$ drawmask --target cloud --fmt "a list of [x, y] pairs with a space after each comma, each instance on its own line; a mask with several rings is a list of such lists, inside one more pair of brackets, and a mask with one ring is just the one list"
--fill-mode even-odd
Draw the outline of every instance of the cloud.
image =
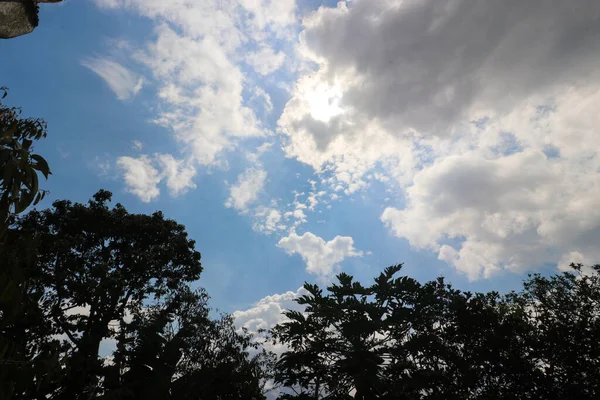
[[252, 307], [246, 310], [236, 311], [232, 314], [235, 320], [237, 326], [246, 328], [252, 332], [256, 332], [260, 329], [270, 329], [288, 319], [282, 313], [286, 310], [304, 311], [304, 307], [294, 301], [302, 295], [307, 293], [304, 288], [300, 288], [296, 291], [291, 291], [281, 294], [276, 294], [262, 298]]
[[135, 140], [132, 143], [132, 149], [134, 150], [141, 151], [143, 147], [143, 143], [141, 141]]
[[204, 165], [215, 164], [220, 153], [234, 147], [236, 140], [265, 134], [253, 111], [245, 105], [242, 93], [244, 89], [244, 78], [238, 67], [234, 65], [228, 57], [226, 50], [216, 39], [209, 37], [197, 41], [180, 35], [170, 28], [164, 25], [157, 28], [157, 41], [149, 46], [147, 51], [139, 55], [139, 59], [150, 68], [161, 85], [159, 96], [165, 110], [157, 117], [156, 122], [173, 130], [178, 140], [191, 150], [197, 163]]
[[512, 109], [514, 102], [530, 95], [532, 91], [551, 91], [566, 84], [581, 84], [599, 76], [596, 66], [599, 56], [597, 38], [600, 32], [597, 22], [600, 5], [592, 0], [581, 1], [576, 9], [565, 3], [557, 3], [550, 6], [543, 0], [525, 2], [496, 0], [486, 2], [455, 0], [445, 2], [413, 0], [400, 2], [393, 0], [376, 1], [358, 0], [350, 3], [340, 2], [338, 8], [322, 8], [304, 21], [304, 40], [306, 51], [330, 73], [352, 79], [344, 90], [341, 103], [369, 118], [377, 118], [387, 127], [402, 127], [397, 134], [410, 129], [427, 134], [446, 135], [476, 112], [482, 112], [492, 108], [497, 112]]
[[293, 27], [297, 21], [296, 12], [297, 11], [296, 0], [240, 0], [239, 3], [242, 7], [242, 13], [245, 17], [248, 26], [247, 33], [252, 36], [254, 40], [261, 41], [267, 37], [268, 31], [272, 31], [275, 37], [280, 40], [285, 38], [289, 39], [294, 33]]
[[90, 167], [97, 171], [98, 176], [101, 177], [108, 177], [111, 170], [111, 162], [105, 157], [104, 159], [98, 156], [95, 156], [94, 160], [88, 164]]
[[572, 272], [572, 268], [570, 266], [572, 263], [577, 264], [581, 263], [582, 264], [586, 264], [586, 259], [584, 255], [577, 251], [572, 251], [567, 254], [563, 255], [558, 263], [558, 269], [562, 271], [568, 271]]
[[165, 178], [167, 186], [173, 196], [178, 196], [185, 193], [187, 190], [196, 188], [196, 186], [192, 180], [196, 174], [196, 170], [189, 161], [179, 160], [175, 159], [171, 154], [157, 154], [156, 157], [158, 163], [162, 168], [161, 178]]
[[251, 99], [259, 104], [262, 108], [264, 113], [267, 115], [271, 114], [273, 110], [273, 106], [271, 98], [269, 94], [263, 89], [259, 87], [256, 87], [253, 95]]
[[483, 2], [469, 1], [376, 1], [359, 0], [351, 2], [340, 2], [337, 8], [322, 7], [303, 22], [301, 53], [309, 60], [317, 63], [317, 69], [306, 74], [299, 80], [280, 120], [280, 130], [290, 138], [286, 153], [318, 169], [329, 163], [335, 168], [345, 168], [355, 183], [367, 169], [390, 158], [400, 160], [395, 169], [409, 179], [423, 157], [417, 149], [425, 145], [424, 138], [437, 137], [445, 138], [469, 127], [470, 121], [519, 109], [520, 102], [535, 93], [541, 96], [559, 95], [569, 85], [585, 86], [599, 77], [596, 35], [600, 33], [594, 20], [600, 6], [595, 1], [585, 1], [575, 10], [560, 3], [548, 8], [542, 0], [527, 3], [496, 1]]
[[282, 218], [281, 213], [279, 210], [273, 207], [264, 206], [260, 206], [255, 209], [253, 217], [254, 217], [255, 221], [253, 224], [253, 229], [258, 232], [266, 234], [271, 234], [279, 230], [287, 229], [285, 225], [281, 223]]
[[144, 79], [138, 75], [132, 72], [117, 62], [108, 58], [94, 57], [85, 59], [80, 63], [91, 70], [104, 79], [119, 100], [128, 100], [135, 97], [144, 84]]
[[349, 257], [361, 257], [364, 252], [355, 250], [353, 239], [347, 236], [337, 236], [328, 242], [310, 232], [306, 232], [302, 236], [292, 233], [287, 237], [282, 238], [277, 245], [290, 254], [299, 254], [306, 263], [308, 272], [317, 275], [322, 278], [329, 278], [334, 272], [339, 263]]
[[251, 53], [246, 56], [246, 62], [253, 67], [255, 71], [262, 75], [267, 75], [272, 73], [281, 67], [285, 59], [285, 54], [281, 51], [276, 53], [271, 47], [263, 47], [258, 51]]
[[123, 172], [124, 179], [127, 186], [127, 190], [138, 197], [144, 202], [149, 202], [160, 195], [160, 191], [157, 186], [160, 181], [159, 171], [153, 167], [151, 158], [143, 154], [142, 156], [135, 158], [125, 156], [117, 158], [117, 165]]
[[594, 107], [600, 100], [600, 28], [596, 22], [600, 4], [594, 1], [581, 1], [576, 8], [562, 3], [466, 0], [434, 1], [357, 0], [319, 9], [304, 20], [298, 51], [306, 62], [278, 123], [279, 131], [286, 136], [285, 154], [315, 168], [330, 192], [350, 194], [367, 188], [374, 169], [381, 174], [375, 179], [406, 196], [405, 204], [390, 205], [380, 217], [393, 234], [409, 241], [414, 248], [432, 251], [472, 279], [488, 277], [505, 269], [519, 271], [547, 263], [558, 263], [563, 255], [576, 251], [591, 260], [600, 255], [594, 244], [600, 232], [600, 218], [593, 205], [600, 199], [600, 138], [595, 134], [600, 118]]
[[[432, 252], [473, 279], [489, 277], [504, 270], [520, 271], [547, 263], [560, 263], [563, 256], [578, 253], [587, 261], [600, 256], [594, 241], [600, 232], [600, 216], [595, 207], [600, 196], [600, 139], [596, 133], [600, 118], [596, 109], [600, 99], [600, 29], [596, 21], [600, 4], [591, 0], [582, 0], [576, 7], [556, 2], [530, 1], [420, 0], [340, 1], [336, 7], [323, 6], [303, 20], [300, 41], [292, 53], [288, 51], [297, 36], [297, 13], [295, 1], [246, 0], [238, 2], [175, 2], [131, 0], [96, 0], [101, 7], [135, 12], [155, 22], [155, 36], [143, 47], [131, 52], [133, 59], [149, 70], [158, 90], [155, 122], [171, 131], [186, 155], [185, 161], [152, 159], [150, 164], [174, 194], [193, 187], [192, 178], [199, 167], [225, 164], [226, 153], [248, 140], [263, 143], [270, 133], [266, 116], [275, 109], [267, 92], [244, 73], [249, 63], [266, 75], [285, 62], [298, 74], [296, 82], [280, 82], [291, 94], [277, 123], [285, 155], [313, 168], [319, 176], [300, 209], [295, 202], [279, 208], [277, 202], [259, 203], [258, 191], [232, 192], [227, 204], [251, 216], [255, 230], [269, 234], [291, 229], [282, 244], [306, 258], [290, 241], [296, 226], [286, 227], [287, 220], [302, 221], [321, 204], [368, 189], [372, 182], [385, 186], [386, 198], [404, 198], [403, 203], [388, 202], [380, 218], [393, 234], [409, 242], [414, 248]], [[230, 189], [241, 188], [243, 175]]]
[[116, 8], [120, 6], [122, 2], [121, 0], [93, 0], [96, 5], [101, 8], [108, 8], [106, 9]]
[[421, 156], [417, 150], [418, 143], [414, 143], [410, 138], [399, 137], [385, 130], [377, 120], [370, 120], [341, 104], [340, 88], [346, 84], [343, 80], [333, 83], [326, 82], [327, 72], [323, 70], [300, 78], [278, 121], [278, 129], [287, 139], [284, 146], [286, 155], [312, 167], [315, 171], [319, 172], [331, 189], [351, 194], [367, 187], [364, 177], [369, 171], [379, 165], [390, 167], [389, 172], [408, 176], [415, 170]]
[[136, 158], [125, 156], [117, 158], [117, 166], [122, 170], [127, 190], [138, 197], [144, 202], [149, 202], [158, 197], [161, 192], [157, 185], [164, 180], [171, 196], [178, 196], [185, 193], [188, 190], [196, 187], [192, 180], [196, 174], [195, 168], [191, 165], [189, 161], [178, 160], [169, 154], [155, 154], [151, 157], [145, 154]]
[[[232, 313], [235, 325], [239, 328], [245, 328], [254, 335], [255, 340], [262, 343], [262, 348], [279, 355], [290, 349], [282, 343], [275, 344], [271, 341], [264, 341], [265, 335], [258, 332], [260, 330], [268, 330], [273, 328], [277, 325], [289, 320], [282, 313], [287, 310], [293, 310], [301, 312], [305, 312], [305, 306], [300, 305], [294, 300], [309, 293], [302, 287], [295, 291], [290, 291], [280, 294], [275, 294], [262, 298], [253, 306], [245, 310], [239, 310]], [[270, 400], [275, 400], [281, 392], [286, 389], [274, 387], [273, 382], [266, 382], [272, 389], [266, 393], [266, 398]]]
[[256, 168], [250, 168], [239, 175], [237, 183], [230, 186], [230, 195], [224, 205], [229, 208], [234, 208], [243, 212], [247, 211], [247, 207], [258, 199], [259, 194], [262, 192], [266, 182], [267, 174], [265, 170]]
[[[571, 98], [557, 102], [555, 111], [542, 113], [535, 106], [527, 107], [499, 120], [492, 131], [479, 132], [481, 141], [494, 135], [496, 130], [519, 132], [518, 138], [522, 148], [497, 154], [497, 146], [483, 146], [440, 157], [417, 173], [412, 184], [406, 190], [406, 206], [402, 209], [387, 207], [381, 218], [394, 235], [408, 240], [414, 247], [439, 252], [439, 258], [445, 260], [472, 279], [491, 276], [503, 269], [519, 272], [549, 263], [560, 263], [561, 255], [577, 249], [589, 259], [596, 259], [600, 254], [595, 243], [600, 231], [600, 214], [593, 205], [600, 197], [599, 161], [595, 150], [584, 149], [579, 140], [589, 144], [595, 142], [592, 111], [581, 107], [582, 102]], [[565, 119], [574, 103], [579, 105], [577, 115], [582, 119], [575, 124]], [[560, 150], [561, 156], [549, 156], [545, 150], [549, 145]]]
[[[245, 92], [250, 87], [256, 86], [243, 73], [241, 67], [243, 60], [238, 56], [252, 48], [271, 48], [271, 43], [285, 41], [292, 24], [296, 23], [295, 13], [296, 5], [294, 0], [223, 2], [219, 1], [173, 2], [138, 0], [95, 0], [98, 7], [115, 10], [121, 9], [137, 13], [155, 22], [154, 39], [148, 42], [145, 47], [132, 52], [132, 58], [150, 71], [157, 88], [158, 111], [154, 122], [170, 130], [182, 148], [191, 154], [195, 163], [204, 166], [223, 165], [226, 154], [245, 139], [265, 136], [267, 131], [251, 106]], [[278, 67], [283, 53], [269, 54], [266, 50], [258, 54], [266, 56], [263, 60], [253, 59], [261, 72], [271, 71]], [[268, 95], [259, 88], [266, 110], [271, 107]]]
[[[295, 300], [301, 296], [309, 293], [302, 287], [295, 291], [290, 291], [280, 294], [275, 294], [265, 297], [260, 300], [252, 307], [245, 310], [239, 310], [232, 313], [235, 325], [240, 328], [246, 328], [249, 332], [254, 334], [255, 340], [263, 343], [262, 348], [279, 355], [288, 350], [287, 346], [280, 343], [275, 344], [271, 341], [260, 340], [266, 336], [258, 332], [260, 330], [268, 330], [273, 328], [277, 325], [289, 321], [283, 314], [284, 311], [289, 310], [304, 312], [305, 307], [298, 304]], [[266, 394], [267, 399], [276, 399], [280, 392], [280, 388], [275, 388]]]

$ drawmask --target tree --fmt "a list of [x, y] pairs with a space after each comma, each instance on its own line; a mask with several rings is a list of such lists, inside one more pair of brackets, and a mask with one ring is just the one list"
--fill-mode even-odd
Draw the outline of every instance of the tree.
[[[21, 109], [5, 106], [0, 99], [0, 238], [3, 236], [10, 222], [10, 216], [23, 212], [30, 204], [37, 204], [44, 196], [46, 192], [39, 190], [39, 184], [38, 171], [46, 178], [51, 174], [48, 164], [44, 158], [38, 154], [33, 153], [33, 142], [46, 137], [47, 133], [47, 125], [43, 120], [35, 118], [21, 118]], [[3, 101], [8, 94], [6, 87], [0, 87], [0, 95]]]
[[[205, 400], [238, 399], [263, 399], [264, 371], [270, 361], [270, 356], [257, 348], [250, 335], [237, 332], [230, 316], [224, 316], [214, 320], [209, 318], [207, 304], [208, 296], [202, 291], [185, 291], [164, 301], [136, 311], [131, 322], [121, 327], [113, 360], [107, 368], [106, 378], [102, 386], [102, 399], [201, 399]], [[251, 356], [250, 351], [256, 352]]]
[[38, 172], [46, 178], [51, 174], [47, 161], [38, 154], [33, 153], [33, 142], [46, 137], [46, 125], [42, 119], [22, 118], [20, 109], [8, 107], [1, 102], [7, 97], [7, 89], [2, 87], [0, 91], [0, 263], [0, 398], [9, 398], [20, 381], [30, 381], [34, 375], [38, 376], [37, 380], [42, 382], [40, 375], [47, 375], [47, 367], [56, 360], [48, 348], [38, 351], [34, 359], [29, 362], [20, 338], [11, 333], [13, 329], [34, 314], [37, 307], [37, 299], [27, 297], [28, 277], [34, 258], [33, 244], [29, 237], [20, 237], [19, 251], [15, 245], [16, 239], [9, 234], [8, 230], [15, 216], [24, 211], [29, 205], [38, 203], [46, 193], [38, 187]]
[[536, 274], [529, 277], [520, 296], [527, 310], [528, 323], [535, 331], [535, 335], [530, 338], [531, 357], [543, 379], [539, 386], [540, 398], [560, 399], [565, 398], [592, 399], [600, 398], [600, 343], [598, 339], [600, 335], [600, 264], [585, 268], [582, 264], [571, 264], [572, 270], [563, 274], [547, 277]]
[[[24, 347], [23, 355], [29, 361], [45, 351], [55, 350], [60, 367], [51, 374], [29, 374], [29, 379], [15, 390], [15, 398], [74, 399], [138, 399], [234, 399], [238, 398], [261, 399], [269, 355], [261, 351], [248, 334], [236, 330], [231, 317], [224, 316], [216, 320], [209, 318], [208, 297], [202, 290], [191, 291], [189, 284], [197, 280], [202, 270], [200, 257], [183, 226], [157, 212], [151, 215], [130, 214], [120, 203], [110, 209], [111, 192], [100, 190], [87, 205], [57, 200], [51, 209], [31, 212], [18, 218], [10, 232], [14, 245], [3, 249], [19, 260], [24, 253], [24, 243], [34, 243], [34, 261], [27, 296], [32, 302], [30, 317], [8, 327], [7, 332]], [[105, 349], [108, 343], [114, 343], [115, 350]]]
[[[91, 392], [96, 385], [100, 366], [98, 352], [101, 341], [115, 336], [108, 327], [111, 321], [122, 321], [127, 312], [150, 298], [159, 298], [169, 292], [177, 291], [186, 283], [198, 279], [201, 271], [200, 254], [194, 250], [194, 242], [188, 239], [183, 226], [164, 218], [160, 211], [150, 216], [130, 214], [119, 203], [111, 210], [107, 204], [111, 197], [110, 192], [98, 191], [87, 206], [66, 201], [56, 201], [51, 210], [33, 211], [18, 220], [16, 226], [20, 233], [34, 237], [37, 255], [30, 294], [41, 294], [42, 311], [54, 334], [67, 336], [73, 345], [66, 367], [68, 372], [60, 390], [64, 398], [75, 398], [78, 394]], [[86, 310], [86, 314], [71, 314], [75, 309]]]
[[276, 382], [287, 388], [280, 398], [323, 399], [549, 399], [571, 398], [594, 399], [600, 395], [600, 380], [597, 373], [600, 361], [600, 346], [597, 340], [600, 327], [600, 266], [591, 267], [591, 274], [581, 274], [582, 265], [573, 265], [575, 273], [566, 273], [548, 278], [533, 274], [524, 284], [523, 290], [502, 296], [498, 292], [473, 293], [456, 290], [441, 278], [422, 284], [408, 277], [393, 278], [402, 266], [388, 267], [371, 286], [365, 287], [341, 273], [325, 295], [316, 285], [305, 284], [308, 294], [299, 298], [298, 303], [306, 306], [305, 312], [287, 311], [288, 321], [273, 328], [273, 338], [288, 347], [277, 362]]
[[329, 294], [325, 296], [318, 286], [307, 284], [303, 287], [309, 292], [296, 301], [306, 307], [306, 314], [295, 311], [286, 311], [289, 321], [274, 328], [272, 332], [275, 340], [288, 346], [290, 351], [283, 353], [276, 366], [275, 378], [276, 382], [292, 389], [295, 394], [284, 394], [281, 398], [344, 399], [354, 398], [359, 399], [384, 398], [387, 392], [385, 372], [391, 364], [402, 362], [392, 359], [389, 342], [401, 340], [409, 332], [410, 317], [406, 303], [412, 304], [415, 290], [419, 284], [408, 277], [393, 279], [394, 274], [401, 269], [401, 264], [386, 269], [376, 280], [374, 285], [366, 288], [346, 274], [337, 275], [338, 283], [328, 287]]

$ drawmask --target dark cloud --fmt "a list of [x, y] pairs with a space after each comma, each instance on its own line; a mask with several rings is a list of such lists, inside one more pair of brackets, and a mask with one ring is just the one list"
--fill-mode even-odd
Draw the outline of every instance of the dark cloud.
[[514, 106], [517, 101], [534, 93], [540, 93], [560, 85], [579, 86], [599, 77], [600, 47], [600, 2], [593, 0], [561, 1], [535, 0], [452, 0], [448, 1], [424, 0], [387, 1], [356, 0], [341, 8], [320, 10], [305, 22], [305, 41], [311, 51], [327, 61], [329, 72], [355, 71], [360, 80], [346, 89], [342, 102], [364, 113], [370, 118], [377, 118], [391, 127], [412, 128], [422, 132], [445, 133], [458, 121], [469, 118], [475, 109], [504, 111]]

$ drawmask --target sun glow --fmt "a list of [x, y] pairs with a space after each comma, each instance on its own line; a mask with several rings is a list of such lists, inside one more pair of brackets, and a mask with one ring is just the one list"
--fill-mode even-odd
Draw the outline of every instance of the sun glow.
[[329, 122], [334, 117], [344, 112], [340, 106], [340, 102], [343, 94], [341, 89], [337, 86], [332, 87], [322, 84], [315, 88], [315, 90], [308, 92], [305, 96], [310, 108], [310, 112], [313, 118], [325, 122]]

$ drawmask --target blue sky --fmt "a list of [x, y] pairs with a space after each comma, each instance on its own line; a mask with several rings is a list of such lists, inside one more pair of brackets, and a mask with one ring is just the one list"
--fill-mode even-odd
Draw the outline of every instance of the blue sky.
[[596, 241], [600, 226], [599, 140], [595, 132], [600, 121], [594, 105], [600, 100], [598, 4], [583, 0], [578, 11], [536, 0], [527, 5], [506, 2], [357, 0], [338, 3], [296, 0], [193, 1], [123, 0], [70, 1], [41, 6], [40, 25], [32, 34], [2, 42], [1, 84], [10, 87], [9, 104], [22, 106], [26, 115], [45, 118], [50, 134], [37, 148], [49, 161], [54, 174], [44, 187], [52, 192], [42, 206], [63, 198], [84, 202], [101, 187], [133, 212], [149, 213], [158, 210], [185, 225], [203, 257], [204, 273], [198, 284], [207, 288], [214, 307], [237, 315], [241, 324], [254, 328], [278, 321], [276, 314], [290, 303], [304, 281], [329, 282], [337, 271], [346, 271], [365, 282], [389, 265], [404, 262], [407, 274], [424, 281], [443, 275], [457, 287], [472, 290], [507, 290], [518, 287], [527, 272], [554, 273], [572, 261], [592, 263], [599, 259]]

